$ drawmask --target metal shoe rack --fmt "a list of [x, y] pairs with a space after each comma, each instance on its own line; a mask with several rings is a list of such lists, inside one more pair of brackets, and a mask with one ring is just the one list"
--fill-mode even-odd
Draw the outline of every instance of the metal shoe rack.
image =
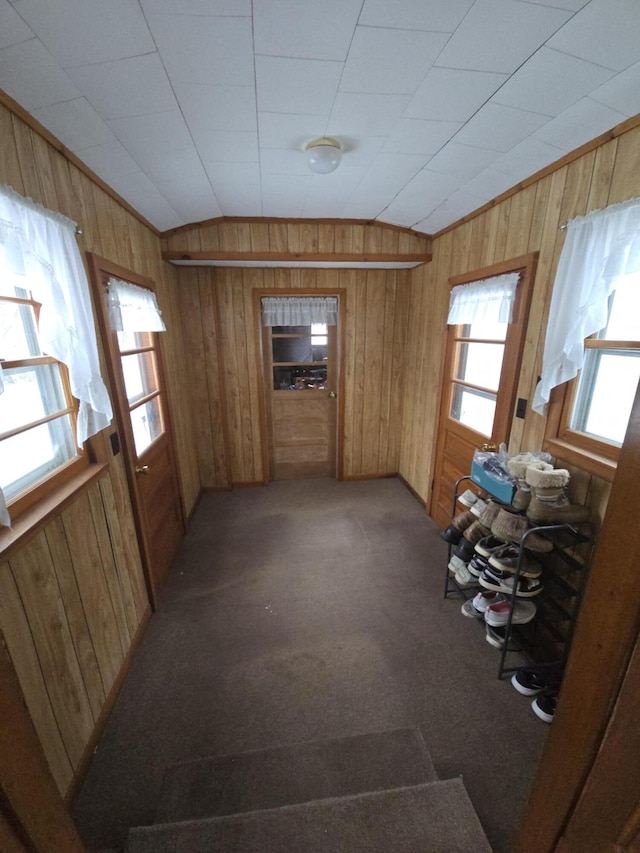
[[[551, 669], [561, 670], [566, 662], [587, 576], [595, 540], [591, 522], [534, 526], [527, 530], [520, 544], [520, 555], [514, 577], [513, 590], [509, 598], [511, 606], [507, 623], [504, 627], [505, 641], [500, 651], [497, 677], [500, 679], [527, 666], [542, 670]], [[511, 625], [512, 616], [521, 570], [521, 559], [526, 547], [527, 540], [534, 533], [546, 539], [554, 546], [550, 552], [529, 551], [542, 566], [543, 591], [531, 600], [537, 604], [537, 614], [530, 623]], [[444, 598], [456, 594], [466, 599], [474, 597], [482, 587], [462, 588], [446, 567]], [[456, 480], [453, 497], [452, 518], [456, 516], [457, 502], [461, 485], [472, 480], [469, 475]], [[505, 506], [501, 501], [485, 491], [480, 496], [490, 498]], [[455, 546], [449, 544], [447, 564]]]

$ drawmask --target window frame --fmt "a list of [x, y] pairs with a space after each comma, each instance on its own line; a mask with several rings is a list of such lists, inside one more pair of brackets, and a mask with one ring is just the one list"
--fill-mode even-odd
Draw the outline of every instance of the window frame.
[[[4, 434], [0, 440], [25, 432], [33, 427], [53, 421], [69, 415], [76, 453], [74, 457], [59, 464], [52, 470], [37, 478], [12, 498], [7, 498], [6, 503], [13, 524], [22, 515], [56, 490], [67, 483], [90, 464], [86, 449], [77, 446], [76, 434], [79, 403], [72, 394], [67, 366], [51, 356], [41, 354], [13, 359], [3, 359], [2, 366], [5, 371], [14, 368], [53, 364], [58, 366], [61, 381], [63, 398], [66, 405], [53, 416], [47, 416], [39, 420], [27, 423]], [[33, 296], [32, 291], [26, 290], [27, 296], [12, 295], [0, 292], [0, 301], [21, 305], [26, 305], [32, 307], [37, 331], [41, 304]]]
[[[610, 481], [614, 479], [621, 447], [612, 442], [570, 428], [570, 424], [577, 396], [580, 373], [576, 377], [552, 390], [549, 406], [543, 449], [573, 464], [577, 464], [589, 472]], [[611, 352], [634, 349], [640, 351], [640, 341], [624, 341], [601, 339], [597, 333], [584, 340], [585, 349], [598, 349]]]

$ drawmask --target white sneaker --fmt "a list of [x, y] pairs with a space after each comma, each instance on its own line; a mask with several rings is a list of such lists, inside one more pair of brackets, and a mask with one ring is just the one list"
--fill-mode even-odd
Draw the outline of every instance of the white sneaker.
[[[511, 610], [511, 604], [507, 601], [503, 601], [487, 607], [484, 613], [484, 617], [487, 624], [493, 627], [498, 627], [506, 625], [509, 619], [509, 614]], [[515, 601], [513, 607], [513, 611], [511, 619], [511, 624], [525, 624], [531, 621], [535, 617], [537, 609], [536, 604], [530, 601]]]
[[459, 571], [465, 569], [467, 564], [459, 557], [453, 554], [448, 564], [448, 568], [451, 573], [455, 575]]
[[505, 596], [497, 592], [479, 591], [473, 600], [473, 604], [476, 610], [483, 614], [485, 613], [488, 607], [506, 600]]
[[487, 507], [487, 503], [482, 499], [478, 498], [474, 503], [470, 509], [470, 510], [475, 516], [479, 518]]
[[475, 608], [473, 600], [469, 599], [462, 604], [461, 609], [462, 615], [463, 615], [469, 618], [475, 618], [482, 619], [484, 614]]
[[455, 579], [459, 587], [466, 588], [477, 587], [479, 583], [478, 579], [469, 572], [467, 567], [465, 564], [464, 568], [456, 572]]
[[463, 494], [458, 497], [458, 501], [463, 505], [470, 509], [475, 503], [478, 499], [477, 494], [468, 488]]

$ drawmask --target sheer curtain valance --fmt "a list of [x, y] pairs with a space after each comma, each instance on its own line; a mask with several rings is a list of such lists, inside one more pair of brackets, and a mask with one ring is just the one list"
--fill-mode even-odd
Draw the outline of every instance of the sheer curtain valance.
[[108, 298], [109, 320], [111, 329], [115, 331], [134, 332], [155, 332], [166, 331], [166, 327], [162, 319], [161, 312], [158, 306], [155, 294], [150, 290], [119, 279], [110, 278], [108, 288]]
[[338, 301], [337, 297], [262, 297], [262, 326], [307, 326], [313, 324], [337, 325]]
[[112, 417], [112, 408], [106, 388], [100, 374], [97, 346], [87, 278], [75, 237], [76, 224], [66, 217], [47, 209], [20, 195], [8, 186], [0, 186], [0, 276], [18, 286], [30, 290], [41, 305], [39, 320], [39, 334], [43, 351], [67, 366], [72, 394], [79, 400], [77, 439], [79, 446], [90, 436], [108, 426]]
[[494, 323], [499, 322], [510, 322], [512, 314], [516, 290], [519, 278], [519, 273], [515, 272], [472, 282], [454, 287], [451, 292], [450, 299], [450, 307], [447, 323], [451, 325], [470, 324], [476, 322]]
[[544, 348], [542, 374], [533, 399], [533, 410], [544, 415], [553, 388], [575, 377], [584, 364], [584, 340], [604, 327], [607, 321], [608, 299], [621, 276], [640, 271], [640, 197], [572, 220], [567, 224], [567, 234], [560, 258], [552, 295]]

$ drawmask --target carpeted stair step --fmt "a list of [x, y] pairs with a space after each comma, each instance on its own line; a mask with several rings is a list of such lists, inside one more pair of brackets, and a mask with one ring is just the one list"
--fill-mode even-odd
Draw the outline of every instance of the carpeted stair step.
[[437, 780], [435, 771], [421, 734], [417, 729], [397, 729], [329, 740], [295, 744], [187, 762], [169, 769], [165, 776], [155, 816], [155, 823], [166, 823], [268, 809], [309, 801], [414, 785]]
[[491, 853], [491, 849], [461, 779], [450, 780], [335, 799], [327, 799], [269, 810], [196, 821], [139, 827], [130, 831], [126, 853], [267, 853], [388, 853]]

